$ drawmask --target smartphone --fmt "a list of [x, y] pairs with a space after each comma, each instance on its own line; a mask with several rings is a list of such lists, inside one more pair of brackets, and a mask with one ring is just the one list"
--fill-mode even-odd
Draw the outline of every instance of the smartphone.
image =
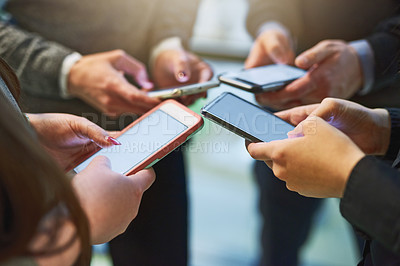
[[145, 168], [149, 168], [183, 143], [203, 127], [203, 122], [202, 117], [174, 100], [167, 100], [140, 117], [122, 131], [117, 139], [122, 145], [101, 149], [99, 150], [81, 162], [73, 169], [75, 173], [81, 172], [96, 156], [103, 155], [110, 159], [112, 170], [125, 175], [133, 174]]
[[220, 75], [219, 78], [220, 81], [227, 84], [244, 90], [249, 92], [256, 93], [264, 92], [269, 91], [273, 91], [281, 89], [293, 81], [305, 75], [306, 71], [305, 70], [290, 66], [281, 64], [274, 64], [240, 71], [241, 72]]
[[287, 133], [295, 128], [294, 126], [281, 119], [270, 112], [239, 97], [231, 93], [225, 92], [206, 105], [201, 110], [201, 114], [212, 121], [246, 139], [252, 142], [267, 142], [275, 140], [279, 140], [288, 138]]
[[185, 95], [189, 95], [196, 94], [207, 91], [208, 89], [213, 88], [219, 86], [220, 82], [218, 81], [212, 80], [214, 81], [210, 81], [201, 83], [186, 85], [184, 86], [165, 89], [162, 89], [154, 91], [148, 92], [148, 96], [151, 97], [155, 97], [160, 99], [164, 99], [177, 98]]

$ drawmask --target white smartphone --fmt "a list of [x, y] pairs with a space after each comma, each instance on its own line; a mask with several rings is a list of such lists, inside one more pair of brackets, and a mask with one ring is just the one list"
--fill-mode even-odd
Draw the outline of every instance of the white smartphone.
[[73, 169], [75, 173], [81, 172], [92, 161], [94, 157], [101, 155], [108, 157], [111, 162], [111, 166], [113, 171], [126, 175], [133, 174], [145, 168], [150, 167], [160, 160], [169, 153], [182, 144], [194, 134], [201, 129], [203, 125], [203, 118], [175, 100], [167, 100], [143, 115], [123, 130], [117, 139], [122, 145], [101, 149], [87, 158], [81, 159], [77, 166]]
[[149, 92], [146, 94], [150, 97], [153, 97], [161, 99], [165, 99], [176, 98], [186, 95], [198, 94], [199, 93], [204, 92], [211, 88], [218, 87], [220, 83], [218, 81], [213, 80], [211, 81], [201, 83], [186, 85], [184, 86], [158, 90]]
[[240, 71], [236, 73], [229, 73], [219, 76], [220, 81], [227, 84], [244, 90], [250, 92], [254, 93], [258, 93], [268, 91], [273, 91], [281, 89], [291, 82], [305, 75], [306, 71], [302, 69], [286, 65], [280, 64], [274, 64]]

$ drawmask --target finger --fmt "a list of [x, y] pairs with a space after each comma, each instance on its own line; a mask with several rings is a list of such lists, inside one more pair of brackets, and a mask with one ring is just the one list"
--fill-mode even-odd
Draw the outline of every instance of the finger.
[[261, 45], [260, 40], [256, 40], [245, 62], [245, 68], [247, 69], [270, 64], [274, 63], [272, 61], [267, 54], [267, 53], [264, 49], [263, 45]]
[[260, 93], [256, 95], [256, 100], [261, 104], [273, 107], [277, 107], [280, 109], [283, 107], [288, 107], [284, 104], [294, 101], [299, 101], [303, 95], [307, 94], [311, 91], [315, 89], [315, 85], [307, 73], [305, 76], [294, 81], [288, 85], [284, 88], [278, 91], [270, 92]]
[[304, 136], [303, 131], [303, 124], [300, 123], [300, 124], [296, 126], [293, 130], [287, 133], [289, 139], [297, 138], [298, 137], [302, 137]]
[[250, 143], [247, 147], [248, 151], [252, 158], [256, 159], [257, 160], [263, 160], [261, 161], [271, 160], [271, 158], [274, 148], [274, 142], [270, 142], [268, 143]]
[[111, 85], [112, 87], [111, 89], [115, 94], [117, 96], [131, 105], [134, 105], [138, 107], [147, 107], [147, 110], [161, 102], [158, 98], [153, 98], [148, 96], [145, 92], [140, 90], [131, 84], [127, 81], [121, 75], [118, 81]]
[[290, 48], [290, 47], [286, 41], [279, 40], [278, 38], [274, 38], [268, 45], [268, 46], [263, 48], [267, 50], [269, 55], [271, 59], [274, 63], [285, 64], [289, 64], [292, 59], [293, 61], [294, 54]]
[[173, 58], [173, 72], [177, 81], [181, 83], [184, 83], [189, 81], [191, 76], [191, 73], [189, 59], [184, 50], [179, 50]]
[[209, 81], [213, 76], [213, 71], [211, 67], [207, 63], [203, 61], [204, 62], [199, 63], [200, 67], [199, 68], [199, 79], [198, 81], [199, 83]]
[[113, 138], [110, 138], [108, 132], [92, 122], [85, 118], [81, 117], [76, 117], [70, 120], [69, 122], [72, 129], [78, 137], [84, 139], [89, 140], [101, 147], [107, 147], [112, 145], [116, 145]]
[[281, 111], [274, 114], [286, 121], [294, 125], [298, 125], [301, 121], [305, 120], [314, 110], [318, 108], [319, 104], [313, 104], [311, 105], [301, 106], [289, 109], [290, 110]]
[[103, 169], [111, 169], [111, 161], [105, 156], [96, 156], [89, 164], [85, 169], [98, 169], [96, 170]]
[[[317, 132], [318, 127], [321, 123], [322, 119], [316, 116], [312, 115], [308, 117], [297, 126], [294, 131], [288, 133], [288, 135], [293, 133], [293, 137], [294, 138], [301, 136], [306, 136], [315, 135]], [[291, 138], [292, 138], [292, 137], [288, 137]]]
[[188, 106], [194, 103], [199, 97], [196, 93], [195, 95], [189, 95], [180, 97], [180, 99], [181, 103], [185, 105], [186, 106]]
[[[155, 99], [156, 101], [149, 103], [143, 100], [140, 100], [141, 97], [140, 94], [136, 95], [135, 94], [131, 95], [125, 91], [119, 91], [120, 87], [116, 92], [109, 92], [107, 103], [103, 104], [99, 104], [93, 101], [93, 105], [103, 112], [105, 114], [110, 117], [116, 117], [126, 113], [142, 114], [146, 112], [156, 105], [161, 102], [159, 99]], [[90, 104], [91, 100], [88, 101]], [[125, 94], [125, 96], [120, 96]]]
[[319, 63], [323, 61], [328, 57], [329, 57], [336, 52], [336, 49], [334, 45], [330, 45], [330, 43], [326, 42], [320, 42], [320, 43], [299, 55], [295, 60], [295, 65], [299, 67], [299, 68], [308, 69], [314, 65]]
[[331, 122], [334, 117], [334, 113], [339, 113], [339, 108], [340, 110], [341, 106], [339, 102], [340, 100], [332, 98], [325, 98], [321, 103], [318, 108], [317, 108], [309, 115], [312, 115], [320, 117], [326, 121]]
[[151, 169], [148, 169], [140, 171], [133, 175], [128, 176], [129, 180], [130, 178], [135, 186], [135, 187], [139, 188], [139, 190], [143, 192], [145, 191], [154, 183], [155, 179], [156, 176], [154, 171], [153, 168], [149, 168]]
[[120, 70], [130, 75], [135, 78], [135, 81], [142, 87], [146, 89], [150, 89], [154, 87], [154, 84], [149, 80], [147, 72], [145, 66], [140, 62], [124, 52], [125, 51], [117, 50], [115, 53], [114, 57], [116, 57], [114, 63], [114, 67], [118, 70]]

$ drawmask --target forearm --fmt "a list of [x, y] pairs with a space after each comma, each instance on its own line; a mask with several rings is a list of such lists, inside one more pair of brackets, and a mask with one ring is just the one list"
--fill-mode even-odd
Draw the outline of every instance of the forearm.
[[386, 164], [371, 156], [366, 156], [356, 164], [352, 172], [347, 183], [344, 195], [341, 201], [340, 206], [341, 213], [349, 222], [369, 235], [374, 240], [376, 240], [388, 248], [400, 254], [400, 204], [400, 174], [396, 169], [392, 169]]
[[0, 22], [0, 56], [6, 60], [16, 72], [20, 80], [23, 89], [28, 93], [47, 97], [60, 98], [60, 91], [59, 80], [62, 63], [64, 59], [67, 55], [72, 53], [72, 51], [56, 43], [47, 41], [37, 35], [22, 30], [13, 26]]

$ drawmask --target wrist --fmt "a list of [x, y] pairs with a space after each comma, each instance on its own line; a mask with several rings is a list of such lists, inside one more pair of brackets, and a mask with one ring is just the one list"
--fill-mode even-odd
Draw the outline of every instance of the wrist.
[[337, 185], [339, 186], [338, 193], [338, 198], [343, 198], [347, 183], [353, 170], [360, 160], [365, 157], [365, 154], [359, 149], [354, 145], [354, 147], [348, 147], [351, 149], [346, 152], [347, 156], [343, 158], [343, 166], [340, 168], [342, 169], [341, 174], [340, 183]]
[[75, 52], [65, 57], [62, 64], [59, 82], [60, 89], [61, 93], [61, 97], [65, 99], [69, 99], [73, 98], [72, 94], [70, 93], [69, 86], [69, 78], [72, 67], [83, 57], [80, 54]]
[[365, 95], [371, 92], [374, 82], [374, 54], [373, 50], [369, 44], [366, 40], [356, 40], [358, 41], [353, 41], [348, 44], [354, 51], [358, 58], [359, 63], [361, 70], [361, 76], [362, 82], [359, 88], [358, 95]]

